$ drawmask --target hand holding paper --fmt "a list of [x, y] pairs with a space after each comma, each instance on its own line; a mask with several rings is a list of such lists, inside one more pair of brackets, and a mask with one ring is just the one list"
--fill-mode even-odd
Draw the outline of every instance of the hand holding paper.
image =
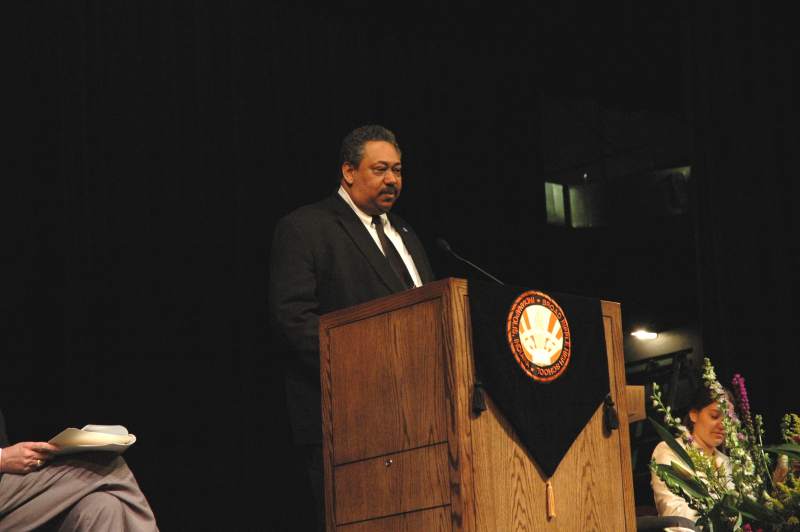
[[59, 448], [54, 454], [61, 455], [92, 451], [109, 451], [121, 454], [136, 441], [135, 435], [129, 433], [125, 427], [120, 425], [86, 425], [81, 429], [67, 428], [51, 439], [49, 443]]

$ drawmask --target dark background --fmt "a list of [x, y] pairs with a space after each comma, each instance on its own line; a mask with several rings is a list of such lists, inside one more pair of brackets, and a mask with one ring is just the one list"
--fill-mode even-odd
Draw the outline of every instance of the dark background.
[[[290, 530], [305, 513], [295, 470], [288, 459], [288, 437], [280, 379], [270, 352], [265, 286], [272, 228], [279, 216], [336, 190], [339, 139], [353, 127], [374, 121], [394, 129], [404, 150], [405, 190], [397, 208], [424, 240], [439, 276], [473, 275], [435, 250], [433, 240], [444, 235], [456, 250], [511, 283], [622, 301], [626, 330], [638, 321], [701, 330], [703, 346], [725, 378], [737, 370], [747, 375], [754, 409], [766, 413], [771, 432], [783, 411], [800, 407], [791, 385], [797, 373], [798, 230], [794, 104], [794, 66], [788, 19], [746, 3], [727, 3], [724, 11], [683, 2], [559, 3], [558, 9], [467, 6], [423, 10], [359, 3], [318, 10], [256, 2], [30, 2], [6, 20], [14, 37], [6, 68], [8, 152], [3, 190], [2, 353], [0, 399], [13, 440], [47, 439], [66, 426], [123, 422], [140, 440], [126, 455], [165, 530]], [[610, 222], [585, 230], [546, 225], [544, 181], [605, 186], [616, 197]], [[684, 211], [670, 216], [644, 208], [636, 178], [658, 169], [692, 166]]]

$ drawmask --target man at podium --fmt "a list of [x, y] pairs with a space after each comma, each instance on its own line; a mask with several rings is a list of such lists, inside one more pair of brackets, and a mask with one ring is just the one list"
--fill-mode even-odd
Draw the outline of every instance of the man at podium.
[[366, 125], [353, 130], [343, 139], [340, 157], [341, 172], [338, 191], [322, 201], [299, 208], [279, 221], [275, 231], [271, 253], [269, 288], [269, 314], [287, 354], [285, 376], [287, 401], [294, 442], [303, 457], [316, 505], [319, 525], [325, 523], [322, 478], [320, 371], [318, 326], [320, 315], [419, 286], [435, 278], [422, 244], [410, 226], [398, 216], [390, 213], [402, 190], [401, 150], [393, 133], [380, 125]]

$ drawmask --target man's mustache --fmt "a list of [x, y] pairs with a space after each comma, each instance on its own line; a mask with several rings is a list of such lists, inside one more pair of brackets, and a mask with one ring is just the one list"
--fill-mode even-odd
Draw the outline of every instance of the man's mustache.
[[398, 192], [397, 187], [389, 185], [391, 186], [386, 186], [381, 189], [380, 192], [381, 194], [388, 193], [392, 193], [396, 195], [398, 194]]

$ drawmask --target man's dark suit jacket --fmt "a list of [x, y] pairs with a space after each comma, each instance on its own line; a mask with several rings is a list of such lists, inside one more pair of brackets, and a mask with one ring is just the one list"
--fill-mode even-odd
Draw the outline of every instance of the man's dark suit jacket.
[[[319, 315], [405, 290], [404, 286], [395, 274], [360, 219], [339, 195], [335, 195], [320, 202], [299, 208], [279, 221], [275, 231], [270, 261], [269, 304], [270, 315], [282, 345], [280, 351], [286, 353], [286, 385], [287, 401], [295, 442], [302, 444], [317, 444], [321, 442], [319, 330]], [[423, 284], [435, 279], [423, 246], [409, 225], [398, 216], [390, 213], [389, 218], [392, 225], [398, 232], [414, 261]]]

